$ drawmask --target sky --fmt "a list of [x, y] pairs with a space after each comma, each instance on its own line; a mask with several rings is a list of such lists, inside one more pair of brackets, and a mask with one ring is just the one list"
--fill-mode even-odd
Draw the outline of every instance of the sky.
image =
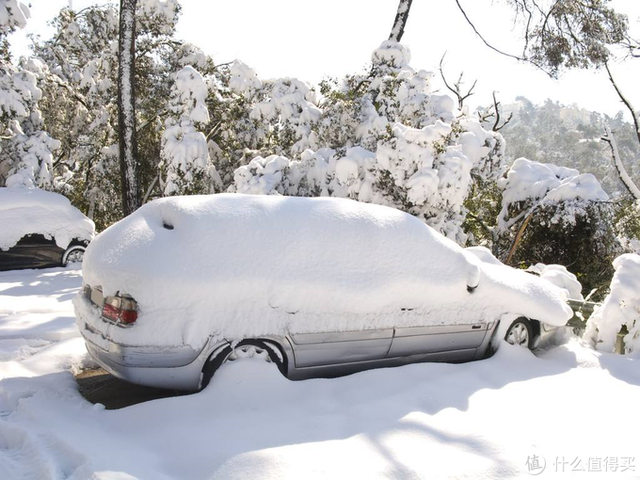
[[[389, 34], [398, 4], [398, 0], [324, 0], [320, 2], [293, 0], [257, 0], [211, 1], [181, 0], [182, 15], [178, 25], [178, 36], [199, 46], [219, 64], [238, 58], [255, 69], [261, 78], [292, 76], [315, 84], [326, 76], [336, 77], [361, 71], [368, 64], [371, 53]], [[550, 99], [613, 115], [624, 108], [602, 71], [569, 71], [556, 81], [533, 67], [505, 57], [490, 50], [477, 38], [452, 0], [414, 0], [402, 42], [411, 49], [413, 68], [437, 72], [439, 61], [446, 52], [444, 70], [451, 84], [463, 71], [467, 87], [477, 80], [476, 94], [467, 101], [471, 107], [491, 104], [492, 91], [505, 105], [521, 95], [537, 103]], [[518, 53], [518, 41], [511, 12], [500, 0], [460, 0], [479, 30], [493, 43], [510, 52]], [[47, 39], [53, 32], [47, 25], [61, 7], [69, 6], [69, 0], [30, 0], [32, 17], [25, 30], [12, 38], [13, 50], [16, 55], [28, 53], [27, 33], [36, 33]], [[635, 105], [640, 105], [640, 92], [636, 86], [640, 77], [640, 60], [614, 64], [613, 71], [623, 90]], [[629, 15], [633, 31], [640, 32], [640, 0], [612, 0], [612, 6]], [[88, 0], [71, 0], [76, 10], [94, 3], [105, 3]], [[445, 89], [438, 77], [434, 83], [435, 89]]]

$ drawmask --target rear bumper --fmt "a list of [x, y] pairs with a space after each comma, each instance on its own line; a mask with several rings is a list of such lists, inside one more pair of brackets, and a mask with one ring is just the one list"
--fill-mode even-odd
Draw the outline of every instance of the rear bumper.
[[209, 351], [207, 342], [199, 351], [187, 345], [165, 346], [147, 346], [125, 345], [114, 341], [91, 325], [96, 323], [100, 325], [104, 323], [105, 331], [110, 324], [102, 319], [96, 320], [100, 313], [86, 298], [78, 296], [75, 300], [77, 323], [86, 345], [88, 352], [95, 361], [106, 370], [115, 376], [132, 383], [164, 388], [184, 390], [197, 390], [200, 384], [202, 368], [207, 358]]
[[[200, 383], [203, 363], [198, 362], [199, 357], [196, 351], [196, 356], [191, 362], [184, 365], [172, 366], [157, 366], [166, 362], [165, 352], [152, 355], [146, 352], [141, 355], [139, 350], [135, 347], [129, 347], [113, 344], [116, 351], [109, 351], [93, 343], [85, 337], [85, 341], [87, 349], [92, 358], [107, 371], [117, 377], [132, 383], [170, 389], [187, 390], [198, 390]], [[145, 359], [146, 361], [135, 365], [123, 363], [128, 358]]]

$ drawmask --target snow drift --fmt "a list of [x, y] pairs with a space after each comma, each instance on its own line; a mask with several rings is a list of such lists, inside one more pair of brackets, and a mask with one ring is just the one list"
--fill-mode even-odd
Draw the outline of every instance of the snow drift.
[[634, 254], [623, 254], [614, 260], [613, 264], [615, 271], [610, 288], [610, 293], [605, 299], [601, 307], [595, 311], [588, 321], [585, 337], [593, 342], [598, 350], [612, 352], [616, 343], [617, 335], [623, 326], [627, 327], [628, 332], [623, 339], [626, 352], [634, 357], [640, 357], [640, 255]]
[[[563, 291], [533, 276], [501, 265], [485, 264], [414, 217], [391, 208], [343, 199], [222, 194], [218, 195], [164, 198], [150, 203], [100, 234], [87, 249], [82, 267], [85, 284], [102, 287], [105, 294], [129, 293], [139, 304], [138, 322], [131, 328], [108, 327], [110, 339], [125, 344], [170, 345], [179, 340], [198, 348], [210, 336], [232, 340], [271, 334], [357, 330], [381, 327], [494, 321], [504, 314], [519, 314], [561, 326], [572, 316]], [[99, 313], [80, 295], [75, 301], [78, 322], [101, 323]]]
[[53, 238], [60, 248], [65, 249], [73, 239], [90, 241], [93, 237], [95, 232], [94, 223], [71, 204], [67, 198], [58, 194], [34, 188], [24, 188], [20, 187], [10, 188], [1, 187], [0, 193], [0, 249], [7, 250], [12, 247], [23, 237], [28, 234], [41, 234], [48, 238]]

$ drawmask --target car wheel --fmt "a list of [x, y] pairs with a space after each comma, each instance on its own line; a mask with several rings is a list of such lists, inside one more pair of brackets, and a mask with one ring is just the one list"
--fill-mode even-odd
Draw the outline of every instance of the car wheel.
[[250, 358], [259, 358], [266, 362], [275, 364], [282, 374], [286, 371], [284, 369], [285, 361], [283, 355], [280, 349], [277, 345], [270, 341], [256, 340], [251, 339], [242, 341], [233, 347], [229, 345], [216, 354], [215, 351], [205, 364], [202, 371], [201, 390], [208, 385], [216, 371], [225, 363], [239, 361]]
[[530, 321], [525, 318], [517, 318], [510, 326], [505, 335], [505, 339], [509, 344], [521, 346], [525, 348], [532, 348], [534, 338], [533, 337], [533, 328]]
[[66, 266], [72, 263], [82, 263], [85, 250], [85, 247], [79, 246], [76, 245], [68, 248], [63, 255], [62, 261], [62, 265]]

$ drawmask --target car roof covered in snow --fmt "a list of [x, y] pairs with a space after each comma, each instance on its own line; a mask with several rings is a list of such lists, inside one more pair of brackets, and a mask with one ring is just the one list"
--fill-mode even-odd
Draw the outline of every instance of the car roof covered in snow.
[[[487, 265], [411, 215], [392, 208], [344, 199], [223, 194], [166, 198], [153, 201], [100, 234], [87, 249], [82, 270], [86, 283], [102, 287], [106, 295], [124, 292], [133, 296], [141, 307], [137, 328], [148, 342], [155, 336], [158, 344], [167, 330], [181, 328], [182, 339], [199, 338], [202, 330], [232, 338], [292, 332], [356, 330], [403, 324], [420, 324], [427, 317], [433, 324], [460, 323], [483, 319], [493, 321], [507, 313], [518, 313], [561, 325], [572, 315], [561, 290], [535, 277], [501, 265]], [[177, 317], [193, 319], [188, 326], [178, 326]], [[146, 315], [154, 317], [146, 325], [141, 319]], [[132, 341], [133, 332], [126, 333], [127, 341]]]
[[66, 249], [70, 242], [75, 239], [89, 241], [93, 238], [95, 231], [94, 223], [71, 204], [69, 200], [62, 195], [34, 188], [16, 187], [11, 188], [1, 187], [0, 193], [0, 249], [6, 250], [12, 247], [24, 236], [30, 234], [41, 234], [48, 238], [53, 238], [60, 248]]

